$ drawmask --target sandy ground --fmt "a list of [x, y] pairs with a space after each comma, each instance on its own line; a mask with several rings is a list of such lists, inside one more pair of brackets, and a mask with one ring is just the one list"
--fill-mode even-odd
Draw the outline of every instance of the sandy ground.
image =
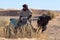
[[1, 38], [0, 36], [0, 40], [38, 40], [35, 38], [31, 39], [25, 38], [21, 38], [15, 39], [11, 39]]
[[49, 36], [50, 36], [55, 40], [60, 40], [60, 16], [58, 16], [51, 21], [49, 23], [47, 26], [49, 26], [47, 28], [47, 32]]

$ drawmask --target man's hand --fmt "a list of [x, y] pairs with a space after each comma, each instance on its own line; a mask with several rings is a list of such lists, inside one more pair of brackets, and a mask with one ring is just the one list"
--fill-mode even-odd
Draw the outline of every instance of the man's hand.
[[30, 19], [32, 15], [28, 15], [30, 16], [27, 18], [29, 20]]
[[20, 15], [19, 20], [21, 20], [22, 16], [21, 17]]
[[19, 18], [20, 23], [21, 22], [22, 22], [21, 18], [23, 17], [21, 15]]

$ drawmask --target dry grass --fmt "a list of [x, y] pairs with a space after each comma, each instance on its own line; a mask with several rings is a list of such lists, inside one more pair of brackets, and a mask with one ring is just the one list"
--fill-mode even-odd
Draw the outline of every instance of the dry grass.
[[17, 33], [14, 33], [15, 30], [13, 25], [11, 23], [9, 26], [5, 26], [10, 23], [9, 22], [10, 17], [2, 17], [7, 19], [3, 20], [1, 17], [0, 24], [0, 37], [11, 38], [37, 38], [43, 40], [43, 39], [46, 40], [51, 40], [49, 36], [45, 33], [41, 33], [41, 29], [39, 32], [40, 33], [34, 32], [34, 30], [30, 27], [32, 26], [28, 26], [26, 25], [22, 27], [17, 29]]

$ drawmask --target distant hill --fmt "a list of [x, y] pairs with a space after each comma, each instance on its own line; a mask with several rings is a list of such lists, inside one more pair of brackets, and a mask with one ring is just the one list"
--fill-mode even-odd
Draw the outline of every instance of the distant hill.
[[[11, 9], [12, 10], [6, 9], [8, 10], [0, 9], [0, 16], [18, 16], [20, 12], [20, 10], [16, 10], [15, 8], [15, 10]], [[34, 16], [35, 15], [39, 15], [43, 13], [54, 13], [52, 12], [60, 13], [60, 12], [56, 11], [58, 12], [51, 10], [41, 10], [31, 9]]]

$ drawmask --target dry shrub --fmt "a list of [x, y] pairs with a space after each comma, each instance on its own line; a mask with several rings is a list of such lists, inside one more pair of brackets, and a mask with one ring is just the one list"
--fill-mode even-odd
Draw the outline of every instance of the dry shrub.
[[0, 27], [0, 37], [5, 37], [5, 34], [4, 27]]
[[2, 27], [0, 27], [0, 37], [13, 38], [38, 38], [48, 40], [50, 39], [47, 34], [43, 33], [41, 33], [41, 29], [38, 33], [36, 32], [34, 32], [34, 31], [29, 24], [28, 26], [26, 25], [25, 25], [21, 27], [20, 26], [17, 30], [17, 33], [15, 33], [15, 30], [13, 24], [10, 23], [9, 26], [5, 26], [5, 25]]
[[6, 19], [2, 20], [0, 20], [0, 28], [1, 26], [5, 26], [9, 25], [10, 20], [8, 19], [4, 20]]
[[[39, 33], [35, 32], [34, 31], [29, 24], [28, 26], [26, 25], [25, 25], [17, 29], [17, 33], [15, 33], [15, 30], [13, 24], [10, 23], [10, 24], [9, 23], [9, 20], [5, 20], [7, 21], [1, 21], [0, 23], [4, 26], [0, 26], [0, 37], [13, 38], [38, 38], [47, 40], [49, 38], [47, 34], [46, 36], [45, 32], [44, 34], [40, 32], [42, 31], [40, 29]], [[8, 24], [10, 25], [7, 26], [7, 25]]]
[[57, 15], [58, 14], [54, 11], [48, 11], [48, 13], [47, 13], [52, 19], [56, 17]]
[[45, 12], [41, 15], [46, 15], [51, 17], [51, 19], [55, 18], [56, 16], [54, 11], [47, 11], [49, 12]]
[[0, 22], [0, 37], [6, 37], [6, 32], [7, 28], [6, 30], [7, 26], [8, 24], [9, 26], [9, 19], [1, 17]]
[[38, 33], [36, 32], [34, 32], [34, 31], [29, 24], [28, 26], [26, 25], [25, 25], [17, 29], [17, 33], [14, 33], [15, 30], [13, 25], [8, 26], [8, 29], [6, 30], [7, 32], [6, 33], [6, 37], [9, 38], [36, 38], [45, 39], [45, 40], [49, 39], [48, 35], [44, 33], [41, 33], [41, 29]]

